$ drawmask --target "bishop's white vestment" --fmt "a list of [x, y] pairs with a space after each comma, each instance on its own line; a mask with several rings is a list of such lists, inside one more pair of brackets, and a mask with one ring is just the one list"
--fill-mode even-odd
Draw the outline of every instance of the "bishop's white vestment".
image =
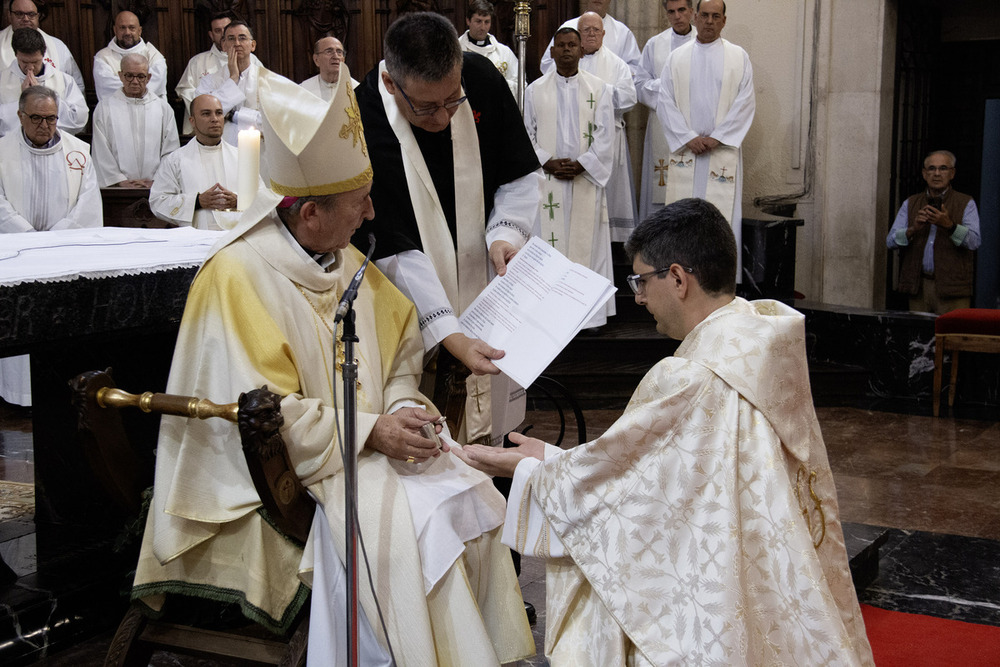
[[[197, 138], [193, 138], [186, 144], [162, 159], [153, 179], [149, 198], [150, 208], [157, 218], [184, 226], [189, 225], [201, 229], [231, 229], [239, 220], [241, 212], [205, 209], [197, 206], [197, 196], [217, 183], [231, 192], [237, 192], [238, 172], [238, 153], [237, 148], [223, 141], [213, 146], [207, 146], [200, 143]], [[261, 180], [258, 189], [266, 187]]]
[[[56, 37], [48, 34], [44, 30], [38, 29], [45, 41], [46, 49], [43, 59], [46, 64], [71, 76], [81, 92], [85, 90], [85, 84], [81, 71], [69, 49], [63, 41]], [[12, 46], [13, 26], [7, 25], [0, 33], [0, 69], [5, 68], [16, 59]]]
[[[89, 116], [89, 110], [82, 92], [71, 76], [46, 63], [42, 73], [36, 77], [37, 83], [56, 92], [58, 100], [58, 117], [57, 126], [60, 131], [77, 134], [86, 126]], [[23, 83], [26, 77], [15, 60], [0, 72], [0, 137], [21, 128], [17, 113]]]
[[[598, 77], [581, 70], [573, 77], [563, 77], [553, 70], [530, 84], [525, 92], [524, 107], [525, 125], [539, 161], [543, 165], [551, 158], [569, 158], [578, 161], [586, 170], [571, 180], [560, 180], [546, 172], [541, 189], [539, 235], [571, 260], [584, 265], [613, 281], [610, 234], [604, 188], [611, 176], [615, 143], [615, 126], [612, 102], [613, 88]], [[612, 298], [603, 310], [586, 323], [586, 327], [604, 326], [609, 316], [616, 312]]]
[[492, 62], [503, 76], [516, 99], [517, 92], [519, 64], [516, 56], [510, 48], [497, 40], [495, 36], [488, 34], [484, 44], [480, 45], [470, 40], [468, 30], [458, 38], [463, 51], [480, 54]]
[[615, 146], [612, 173], [606, 188], [608, 210], [612, 241], [625, 242], [637, 223], [636, 218], [635, 191], [624, 114], [637, 104], [637, 95], [631, 72], [627, 64], [606, 46], [602, 46], [597, 52], [582, 57], [579, 64], [580, 70], [594, 74], [614, 88]]
[[108, 44], [94, 55], [93, 74], [96, 93], [99, 101], [110, 96], [123, 85], [119, 75], [121, 59], [126, 55], [133, 54], [145, 56], [148, 61], [148, 72], [150, 76], [146, 89], [165, 99], [166, 93], [167, 65], [164, 56], [151, 44], [141, 39], [133, 47], [126, 49], [119, 46], [114, 37]]
[[[379, 415], [406, 406], [429, 403], [416, 389], [423, 359], [414, 308], [374, 267], [369, 267], [354, 305], [358, 330], [358, 513], [376, 591], [399, 665], [496, 665], [533, 654], [533, 644], [509, 555], [497, 539], [503, 501], [485, 476], [457, 497], [466, 513], [451, 507], [415, 506], [407, 487], [423, 478], [365, 445]], [[222, 239], [193, 282], [184, 313], [167, 388], [168, 392], [232, 401], [243, 391], [264, 385], [282, 397], [282, 434], [297, 474], [318, 501], [317, 511], [325, 513], [337, 553], [344, 557], [344, 488], [336, 425], [342, 416], [332, 392], [343, 393], [339, 364], [343, 361], [332, 318], [342, 294], [364, 258], [352, 247], [321, 257], [322, 265], [299, 246], [273, 211], [281, 196], [262, 189], [238, 226]], [[246, 615], [274, 628], [286, 627], [304, 603], [312, 577], [315, 528], [304, 551], [273, 528], [258, 511], [261, 505], [245, 464], [236, 423], [162, 418], [154, 489], [132, 595], [158, 609], [165, 593], [179, 593], [239, 604]], [[423, 551], [415, 522], [417, 515], [447, 517], [444, 540], [433, 534], [438, 550]], [[359, 585], [363, 614], [384, 642], [369, 586]], [[444, 453], [441, 462], [457, 468], [456, 458]]]
[[[317, 96], [327, 101], [331, 101], [335, 94], [340, 81], [331, 84], [322, 79], [321, 75], [318, 74], [303, 81], [299, 84], [305, 89]], [[359, 82], [351, 76], [350, 80], [352, 88], [357, 88]]]
[[689, 333], [673, 356], [661, 360], [642, 380], [621, 418], [599, 439], [564, 452], [548, 445], [545, 462], [527, 458], [517, 465], [503, 538], [524, 554], [555, 557], [548, 562], [546, 648], [553, 667], [703, 665], [874, 665], [850, 573], [841, 527], [835, 486], [811, 397], [806, 359], [804, 316], [778, 302], [736, 300], [709, 315]]
[[[752, 66], [745, 50], [719, 37], [708, 45], [694, 40], [672, 51], [662, 71], [657, 111], [671, 154], [667, 167], [666, 204], [689, 196], [702, 198], [716, 205], [732, 226], [738, 249], [741, 249], [742, 207], [742, 143], [753, 121], [755, 106]], [[685, 144], [698, 136], [712, 137], [721, 145], [696, 157]], [[738, 252], [737, 282], [741, 280], [742, 252]]]
[[250, 63], [240, 74], [238, 83], [233, 81], [227, 66], [203, 77], [197, 86], [195, 97], [202, 94], [210, 94], [219, 99], [223, 112], [228, 116], [232, 111], [232, 120], [227, 120], [224, 129], [223, 140], [233, 145], [237, 145], [238, 131], [253, 128], [259, 129], [262, 125], [262, 119], [260, 113], [259, 84], [260, 72], [264, 69], [260, 61], [251, 54]]
[[[630, 71], [634, 73], [640, 61], [640, 53], [635, 36], [627, 25], [608, 14], [602, 19], [605, 33], [602, 45], [621, 58], [629, 67]], [[554, 36], [544, 51], [540, 64], [541, 71], [545, 73], [554, 68], [554, 63], [551, 57], [550, 50], [554, 44]], [[563, 22], [560, 28], [569, 27], [578, 30], [578, 23], [580, 16]]]
[[685, 36], [669, 29], [651, 38], [643, 48], [640, 63], [635, 73], [635, 83], [639, 102], [648, 107], [649, 111], [643, 147], [638, 219], [642, 221], [657, 209], [663, 206], [666, 189], [666, 172], [671, 152], [656, 112], [660, 88], [660, 76], [670, 52], [696, 38], [697, 30], [693, 26]]
[[126, 180], [152, 179], [162, 158], [179, 147], [179, 140], [173, 111], [164, 98], [156, 95], [149, 90], [140, 98], [127, 97], [121, 88], [116, 92], [100, 101], [95, 109], [93, 125], [93, 154], [98, 173], [99, 187], [109, 187]]
[[203, 77], [228, 68], [228, 56], [226, 52], [220, 51], [214, 43], [210, 50], [197, 54], [190, 59], [179, 79], [175, 88], [177, 95], [183, 100], [185, 107], [182, 130], [183, 134], [187, 135], [193, 132], [189, 119], [190, 113], [190, 104], [196, 96], [197, 87]]

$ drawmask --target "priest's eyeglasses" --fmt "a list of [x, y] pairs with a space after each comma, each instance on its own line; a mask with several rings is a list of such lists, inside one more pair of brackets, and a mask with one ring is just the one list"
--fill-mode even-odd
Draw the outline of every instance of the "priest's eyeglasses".
[[[635, 295], [640, 295], [644, 293], [646, 279], [652, 276], [664, 273], [670, 270], [670, 266], [658, 269], [648, 272], [640, 274], [631, 274], [626, 277], [627, 283]], [[680, 266], [686, 273], [693, 273], [693, 268]]]
[[[422, 117], [434, 115], [438, 110], [443, 109], [448, 112], [457, 108], [467, 100], [467, 95], [464, 95], [454, 100], [443, 103], [445, 104], [416, 108], [399, 83], [397, 81], [395, 84], [409, 105], [414, 116]], [[464, 80], [463, 76], [461, 82], [463, 90], [465, 89]]]
[[139, 73], [133, 73], [127, 72], [123, 73], [123, 77], [129, 81], [138, 81], [140, 82], [145, 81], [149, 78], [149, 74]]
[[31, 114], [27, 116], [30, 121], [36, 126], [40, 126], [44, 122], [50, 125], [55, 125], [58, 119], [58, 115], [49, 115], [45, 116], [36, 114]]
[[28, 19], [34, 20], [39, 17], [39, 12], [35, 11], [33, 12], [29, 12], [12, 10], [10, 13], [16, 18], [21, 20]]

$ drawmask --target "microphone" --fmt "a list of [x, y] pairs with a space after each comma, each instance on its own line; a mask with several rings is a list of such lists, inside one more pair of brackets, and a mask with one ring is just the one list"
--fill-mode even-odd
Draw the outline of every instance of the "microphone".
[[356, 297], [367, 267], [369, 263], [375, 248], [375, 238], [373, 234], [368, 233], [369, 249], [364, 261], [353, 277], [347, 289], [342, 296], [337, 308], [335, 316], [334, 325], [340, 322], [346, 315]]

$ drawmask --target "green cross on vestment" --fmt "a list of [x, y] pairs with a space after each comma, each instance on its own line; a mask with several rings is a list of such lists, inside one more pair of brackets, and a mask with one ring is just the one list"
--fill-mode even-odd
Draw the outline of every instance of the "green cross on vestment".
[[596, 102], [593, 97], [593, 93], [590, 93], [589, 97], [586, 101], [591, 109], [593, 109]]
[[548, 192], [548, 204], [543, 204], [543, 208], [548, 209], [549, 219], [554, 221], [554, 209], [560, 207], [560, 204], [557, 202], [553, 202], [553, 196], [552, 192]]
[[588, 130], [582, 136], [588, 140], [587, 148], [590, 148], [592, 144], [593, 140], [593, 135], [592, 133], [595, 126], [592, 122], [588, 121]]
[[553, 231], [550, 235], [550, 239], [548, 241], [553, 246], [551, 247], [555, 247], [555, 243], [559, 240], [554, 236], [554, 232]]

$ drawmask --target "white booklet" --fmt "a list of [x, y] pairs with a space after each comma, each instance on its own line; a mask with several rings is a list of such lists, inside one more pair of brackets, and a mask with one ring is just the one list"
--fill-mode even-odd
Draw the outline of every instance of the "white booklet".
[[533, 237], [517, 254], [508, 265], [505, 275], [496, 277], [464, 312], [459, 321], [464, 332], [506, 352], [502, 359], [494, 361], [495, 365], [523, 388], [529, 387], [594, 314], [615, 294], [615, 288], [611, 281], [582, 265], [572, 262], [554, 248], [537, 237]]

